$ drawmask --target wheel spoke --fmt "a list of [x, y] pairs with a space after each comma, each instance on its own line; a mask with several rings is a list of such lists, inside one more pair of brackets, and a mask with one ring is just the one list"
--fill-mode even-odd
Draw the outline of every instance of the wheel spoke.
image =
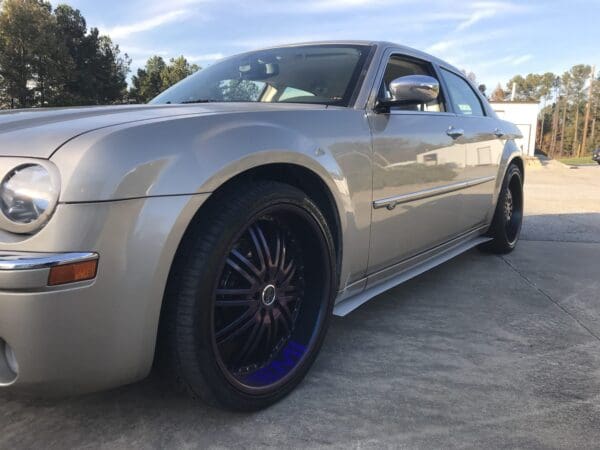
[[270, 313], [271, 324], [273, 328], [273, 336], [275, 344], [275, 346], [278, 342], [278, 330], [279, 332], [278, 321], [274, 319], [276, 318], [272, 310]]
[[230, 267], [234, 269], [234, 271], [244, 278], [250, 283], [251, 287], [255, 287], [259, 284], [260, 280], [258, 278], [251, 275], [239, 265], [234, 261], [230, 258], [227, 258], [226, 262]]
[[258, 257], [261, 265], [260, 271], [263, 272], [266, 270], [265, 256], [263, 252], [263, 249], [260, 243], [260, 240], [254, 226], [249, 228], [249, 233], [252, 240]]
[[272, 265], [274, 269], [278, 268], [279, 266], [279, 261], [282, 244], [281, 232], [279, 230], [276, 232], [275, 245], [274, 260], [272, 261]]
[[293, 320], [292, 315], [287, 306], [285, 303], [281, 303], [281, 307], [280, 309], [281, 313], [280, 317], [282, 318], [282, 322], [286, 329], [287, 329], [288, 333], [291, 332], [293, 324]]
[[[297, 266], [293, 265], [289, 273], [285, 272], [282, 274], [284, 274], [284, 278], [285, 279], [281, 280], [280, 287], [284, 288], [288, 287], [292, 280], [296, 272], [296, 267]], [[292, 265], [292, 263], [289, 264]]]
[[222, 344], [241, 334], [242, 333], [253, 324], [256, 312], [256, 308], [250, 308], [240, 316], [228, 325], [223, 328], [216, 333], [217, 344]]
[[270, 354], [273, 349], [271, 345], [273, 327], [272, 326], [272, 316], [270, 312], [270, 310], [265, 316], [269, 316], [269, 321], [268, 323], [264, 322], [265, 323], [264, 328], [266, 329], [265, 348], [265, 355], [270, 355]]
[[261, 247], [264, 253], [264, 260], [267, 265], [272, 266], [272, 262], [271, 253], [269, 248], [268, 243], [261, 229], [258, 225], [255, 225], [254, 227]]
[[249, 269], [257, 278], [261, 278], [263, 274], [263, 271], [262, 271], [258, 268], [248, 259], [237, 250], [233, 249], [231, 252], [232, 256], [233, 255]]
[[282, 303], [288, 303], [292, 301], [296, 301], [299, 300], [299, 296], [297, 295], [287, 295], [285, 296], [280, 296], [278, 297], [278, 301]]
[[256, 303], [256, 301], [252, 299], [236, 299], [232, 300], [216, 300], [215, 305], [218, 307], [236, 307], [247, 306], [249, 307]]
[[242, 364], [247, 358], [256, 348], [261, 338], [264, 331], [264, 317], [261, 317], [261, 319], [255, 322], [255, 324], [247, 340], [239, 354], [236, 359], [236, 363]]
[[216, 289], [216, 292], [215, 290], [217, 296], [240, 296], [247, 295], [249, 299], [255, 291], [254, 289], [230, 289], [224, 288], [226, 289]]
[[287, 248], [285, 240], [282, 241], [282, 246], [279, 264], [278, 263], [279, 271], [283, 271], [285, 266], [285, 262], [287, 250]]

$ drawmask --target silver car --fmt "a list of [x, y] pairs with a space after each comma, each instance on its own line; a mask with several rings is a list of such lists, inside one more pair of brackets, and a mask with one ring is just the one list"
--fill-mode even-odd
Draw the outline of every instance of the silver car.
[[513, 139], [520, 137], [517, 127], [496, 117], [484, 96], [456, 68], [427, 54], [391, 43], [358, 41], [300, 44], [255, 51], [227, 58], [185, 79], [145, 105], [30, 110], [0, 113], [0, 387], [38, 394], [69, 394], [110, 388], [145, 378], [155, 361], [163, 374], [192, 394], [221, 407], [242, 410], [263, 408], [288, 394], [307, 373], [322, 344], [332, 314], [344, 316], [374, 296], [475, 246], [497, 253], [511, 252], [518, 240], [523, 212], [523, 159]]

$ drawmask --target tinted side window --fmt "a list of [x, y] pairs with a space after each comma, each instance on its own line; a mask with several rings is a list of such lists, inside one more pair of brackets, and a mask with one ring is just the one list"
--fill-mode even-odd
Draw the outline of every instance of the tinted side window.
[[[390, 59], [387, 64], [380, 90], [380, 98], [391, 98], [388, 88], [390, 82], [397, 78], [412, 75], [426, 75], [438, 79], [431, 67], [428, 63], [410, 58], [393, 55]], [[396, 106], [392, 108], [395, 110], [412, 110], [430, 112], [441, 112], [445, 111], [444, 105], [442, 101], [443, 96], [440, 94], [437, 99], [427, 104], [418, 105]]]
[[479, 98], [467, 81], [453, 73], [442, 68], [444, 78], [446, 82], [451, 101], [457, 114], [476, 116], [485, 116], [483, 107]]

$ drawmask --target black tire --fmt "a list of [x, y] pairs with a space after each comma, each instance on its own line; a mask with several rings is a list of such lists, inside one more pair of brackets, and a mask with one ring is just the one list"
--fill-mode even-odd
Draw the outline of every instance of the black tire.
[[503, 181], [492, 223], [487, 235], [493, 239], [481, 245], [480, 247], [483, 251], [499, 254], [505, 254], [513, 251], [519, 239], [522, 224], [523, 216], [524, 197], [523, 192], [523, 178], [520, 168], [515, 164], [510, 164]]
[[262, 181], [238, 185], [234, 190], [214, 195], [208, 210], [203, 210], [189, 228], [180, 246], [169, 278], [161, 323], [160, 343], [160, 362], [167, 367], [180, 388], [212, 405], [232, 410], [249, 411], [264, 408], [280, 400], [299, 384], [313, 363], [323, 342], [332, 312], [336, 288], [333, 238], [322, 212], [305, 193], [291, 186], [277, 182]]

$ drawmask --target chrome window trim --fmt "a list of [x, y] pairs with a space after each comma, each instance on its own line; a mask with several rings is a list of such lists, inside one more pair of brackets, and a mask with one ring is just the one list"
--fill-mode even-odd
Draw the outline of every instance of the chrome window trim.
[[376, 209], [386, 208], [390, 210], [394, 209], [397, 205], [427, 198], [464, 189], [493, 181], [497, 178], [494, 176], [489, 176], [469, 180], [442, 186], [423, 190], [415, 192], [386, 198], [373, 201], [373, 208]]
[[0, 251], [0, 271], [13, 270], [29, 270], [44, 269], [59, 265], [89, 261], [98, 259], [99, 255], [93, 252], [46, 253], [39, 253], [4, 251]]
[[443, 112], [423, 111], [401, 110], [393, 110], [393, 109], [388, 112], [384, 113], [390, 115], [408, 115], [431, 116], [451, 116], [456, 117], [457, 115], [452, 112]]

